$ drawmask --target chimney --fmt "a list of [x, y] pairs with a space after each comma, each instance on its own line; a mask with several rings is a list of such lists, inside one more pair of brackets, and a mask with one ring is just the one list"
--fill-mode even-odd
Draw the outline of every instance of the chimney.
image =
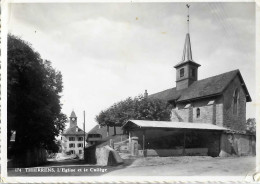
[[146, 89], [144, 95], [144, 98], [147, 98], [148, 97], [148, 93]]

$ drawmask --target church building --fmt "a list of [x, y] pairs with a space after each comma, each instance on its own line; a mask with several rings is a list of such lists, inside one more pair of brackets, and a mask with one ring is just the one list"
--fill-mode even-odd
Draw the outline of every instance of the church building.
[[62, 151], [66, 153], [71, 152], [69, 153], [77, 155], [81, 156], [83, 155], [84, 143], [84, 133], [85, 135], [85, 140], [86, 138], [86, 133], [81, 129], [77, 126], [77, 117], [74, 111], [73, 110], [69, 118], [70, 119], [70, 123], [69, 128], [65, 130], [62, 134], [61, 140], [62, 142]]
[[[191, 44], [189, 30], [186, 35], [182, 60], [173, 67], [176, 69], [176, 87], [170, 88], [154, 94], [148, 95], [146, 90], [145, 97], [163, 100], [172, 105], [171, 118], [170, 122], [158, 121], [130, 120], [123, 125], [123, 128], [129, 132], [129, 143], [133, 139], [141, 150], [143, 155], [154, 156], [196, 155], [223, 156], [234, 155], [245, 155], [254, 154], [253, 148], [255, 143], [254, 136], [246, 134], [246, 103], [252, 101], [245, 83], [239, 69], [231, 71], [207, 78], [198, 80], [199, 68], [201, 65], [193, 60]], [[188, 16], [188, 25], [189, 23], [189, 14]]]

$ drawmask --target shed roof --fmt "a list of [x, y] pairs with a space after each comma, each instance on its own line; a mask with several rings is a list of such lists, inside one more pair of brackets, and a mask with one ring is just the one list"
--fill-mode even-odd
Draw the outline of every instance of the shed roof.
[[178, 102], [190, 100], [212, 96], [221, 95], [232, 80], [238, 75], [241, 81], [243, 89], [245, 90], [247, 102], [251, 102], [251, 98], [245, 85], [239, 70], [235, 70], [228, 72], [218, 75], [204, 79], [193, 82], [189, 87], [181, 90], [176, 90], [176, 88], [171, 88], [148, 96], [151, 98], [157, 98], [163, 100], [169, 101], [173, 101], [173, 100]]
[[199, 123], [181, 122], [162, 121], [157, 121], [139, 120], [128, 120], [123, 126], [123, 128], [131, 127], [148, 128], [160, 128], [179, 129], [192, 129], [211, 130], [229, 130], [223, 127], [220, 127], [216, 125], [204, 123]]

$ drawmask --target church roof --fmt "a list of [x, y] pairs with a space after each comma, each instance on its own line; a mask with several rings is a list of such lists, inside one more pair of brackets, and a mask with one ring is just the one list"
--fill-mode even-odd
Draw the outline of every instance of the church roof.
[[239, 70], [235, 70], [228, 72], [218, 75], [204, 79], [193, 82], [189, 87], [181, 90], [176, 90], [176, 88], [171, 88], [148, 96], [151, 98], [157, 98], [162, 100], [171, 101], [175, 101], [180, 102], [190, 100], [194, 100], [200, 98], [205, 98], [207, 97], [221, 95], [224, 91], [230, 82], [238, 75], [243, 85], [242, 85], [245, 91], [246, 95], [247, 102], [251, 102], [251, 98], [245, 85]]
[[70, 116], [70, 118], [77, 118], [76, 114], [75, 114], [74, 110], [73, 110]]
[[84, 131], [77, 126], [72, 126], [74, 127], [71, 127], [67, 129], [63, 132], [63, 135], [84, 135]]

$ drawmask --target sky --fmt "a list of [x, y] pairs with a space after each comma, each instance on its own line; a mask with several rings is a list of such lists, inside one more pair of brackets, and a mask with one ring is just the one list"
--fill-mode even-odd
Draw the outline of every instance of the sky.
[[[31, 44], [35, 51], [39, 52], [42, 58], [51, 61], [53, 67], [62, 73], [64, 87], [61, 100], [62, 106], [62, 112], [69, 116], [73, 109], [78, 117], [78, 126], [83, 128], [83, 110], [86, 114], [86, 132], [96, 125], [95, 116], [115, 103], [124, 99], [142, 94], [147, 90], [151, 94], [175, 87], [176, 74], [173, 66], [181, 61], [187, 27], [187, 9], [184, 3], [171, 3], [166, 3], [48, 3], [17, 3], [9, 5], [8, 22], [8, 31]], [[193, 60], [201, 65], [198, 71], [198, 80], [233, 70], [239, 69], [242, 75], [253, 101], [247, 104], [247, 118], [255, 117], [256, 84], [255, 69], [255, 4], [246, 2], [234, 3], [211, 3], [190, 3], [190, 31]]]

